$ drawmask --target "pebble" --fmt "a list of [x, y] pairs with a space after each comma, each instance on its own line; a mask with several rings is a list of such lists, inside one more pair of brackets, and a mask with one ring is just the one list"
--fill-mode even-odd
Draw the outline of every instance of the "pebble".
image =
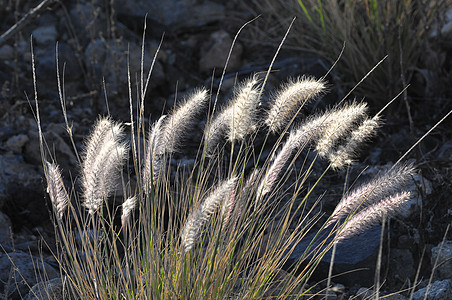
[[[37, 274], [45, 275], [46, 277], [51, 279], [59, 276], [59, 272], [40, 258], [32, 257], [30, 253], [26, 253], [17, 251], [13, 253], [4, 253], [0, 252], [0, 279], [2, 283], [0, 286], [2, 292], [7, 292], [8, 294], [14, 291], [13, 295], [9, 295], [9, 297], [18, 299], [18, 291], [21, 295], [25, 295], [29, 292], [29, 287], [32, 286], [38, 282], [39, 278], [37, 279]], [[15, 263], [13, 268], [11, 260]], [[5, 285], [9, 282], [10, 286]]]
[[32, 32], [33, 37], [38, 45], [43, 46], [54, 46], [58, 35], [56, 27], [53, 25], [47, 25], [49, 26], [45, 26], [39, 27]]
[[6, 142], [6, 147], [13, 152], [18, 154], [22, 153], [22, 150], [24, 146], [29, 140], [28, 136], [25, 134], [20, 134], [9, 138]]
[[[201, 48], [201, 57], [199, 61], [199, 70], [202, 72], [207, 72], [215, 68], [220, 70], [224, 68], [232, 43], [233, 39], [227, 32], [221, 30], [211, 34], [210, 39], [203, 44]], [[230, 57], [227, 68], [229, 70], [235, 70], [240, 67], [241, 61], [241, 56], [243, 51], [243, 47], [240, 43], [236, 43]]]
[[0, 60], [12, 60], [14, 57], [14, 48], [7, 44], [0, 47]]
[[[413, 295], [412, 300], [441, 300], [452, 299], [452, 280], [448, 279], [441, 281], [436, 281], [430, 284], [428, 288], [428, 293], [427, 290], [427, 286], [417, 291]], [[425, 297], [426, 292], [428, 297]]]
[[446, 279], [452, 279], [452, 240], [445, 240], [444, 244], [440, 243], [432, 249], [431, 264], [434, 267], [436, 263], [435, 275], [439, 280]]

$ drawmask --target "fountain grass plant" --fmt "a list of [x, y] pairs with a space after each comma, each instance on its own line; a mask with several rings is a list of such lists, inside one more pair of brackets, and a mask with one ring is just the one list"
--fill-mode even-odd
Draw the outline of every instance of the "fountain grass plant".
[[[68, 186], [54, 157], [48, 149], [42, 134], [38, 98], [35, 90], [36, 106], [42, 156], [49, 196], [53, 204], [57, 243], [55, 254], [67, 292], [75, 299], [261, 299], [265, 298], [294, 299], [316, 295], [309, 279], [323, 255], [337, 243], [400, 211], [410, 196], [407, 184], [414, 172], [413, 166], [398, 163], [387, 173], [346, 193], [326, 223], [318, 206], [320, 199], [312, 199], [312, 193], [325, 174], [350, 165], [364, 142], [375, 133], [381, 123], [381, 112], [374, 116], [368, 116], [366, 103], [343, 101], [334, 107], [300, 120], [297, 116], [307, 102], [317, 98], [326, 92], [328, 85], [324, 78], [303, 77], [290, 80], [266, 104], [261, 101], [271, 64], [265, 78], [253, 76], [237, 86], [233, 97], [225, 107], [217, 108], [218, 96], [201, 87], [170, 113], [157, 119], [151, 127], [144, 123], [144, 99], [151, 72], [146, 78], [142, 67], [137, 116], [133, 112], [134, 103], [129, 79], [130, 120], [127, 126], [106, 117], [100, 117], [86, 140], [84, 150], [80, 157], [80, 185]], [[173, 164], [172, 155], [183, 148], [184, 133], [191, 130], [194, 120], [204, 113], [208, 115], [204, 134], [192, 167]], [[294, 248], [306, 235], [328, 229], [334, 238], [320, 249], [309, 248], [295, 267], [303, 266], [302, 271], [281, 275], [283, 267]], [[316, 179], [313, 170], [318, 160], [330, 162]], [[69, 135], [74, 140], [66, 113], [63, 94], [59, 85], [61, 101]], [[131, 137], [129, 143], [125, 143], [126, 127]], [[263, 157], [264, 149], [271, 149], [267, 158]], [[315, 153], [312, 160], [307, 159], [307, 152]], [[118, 190], [122, 190], [121, 197], [115, 195]]]

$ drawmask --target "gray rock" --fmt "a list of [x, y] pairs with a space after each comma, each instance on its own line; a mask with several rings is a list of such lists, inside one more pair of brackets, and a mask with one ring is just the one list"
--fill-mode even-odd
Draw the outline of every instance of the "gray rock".
[[[438, 160], [452, 161], [452, 141], [448, 141], [444, 143], [438, 151], [436, 155]], [[452, 23], [451, 24], [452, 26]]]
[[[138, 44], [132, 44], [128, 45], [128, 42], [122, 41], [106, 40], [98, 39], [91, 42], [85, 50], [85, 61], [100, 80], [103, 76], [107, 85], [107, 90], [109, 94], [116, 93], [119, 89], [124, 90], [127, 86], [128, 82], [127, 75], [127, 59], [129, 54], [131, 78], [135, 78], [136, 73], [140, 77], [141, 63], [141, 46]], [[157, 60], [152, 71], [150, 82], [150, 89], [162, 84], [165, 79], [165, 75], [162, 64]], [[146, 48], [146, 54], [144, 59], [145, 77], [147, 75], [148, 70], [152, 63], [154, 51], [152, 51], [152, 46], [148, 44]]]
[[391, 249], [390, 256], [389, 272], [391, 276], [396, 278], [402, 282], [414, 279], [416, 272], [413, 256], [410, 250], [406, 249], [399, 249], [393, 248], [395, 249]]
[[436, 246], [437, 247], [432, 248], [432, 252], [431, 261], [432, 266], [435, 266], [435, 261], [436, 263], [435, 275], [439, 280], [446, 279], [452, 279], [452, 240], [446, 240], [441, 248], [441, 243]]
[[[58, 43], [58, 56], [60, 71], [60, 76], [62, 81], [64, 77], [65, 87], [65, 91], [68, 92], [67, 87], [67, 83], [73, 81], [78, 80], [83, 74], [82, 70], [78, 61], [77, 60], [76, 52], [72, 48], [72, 47], [65, 43]], [[36, 59], [37, 67], [36, 69], [38, 77], [40, 81], [44, 80], [56, 86], [57, 82], [56, 55], [55, 50], [55, 46], [54, 44], [51, 51], [42, 51]], [[63, 65], [65, 65], [64, 74], [63, 71]]]
[[[377, 255], [380, 241], [381, 227], [382, 226], [378, 225], [359, 234], [349, 238], [337, 244], [333, 269], [334, 282], [350, 285], [358, 284], [362, 286], [368, 286], [374, 283], [375, 268], [377, 263]], [[312, 257], [311, 253], [306, 257], [306, 253], [310, 243], [313, 243], [308, 251], [310, 252], [324, 242], [328, 232], [324, 231], [318, 235], [313, 242], [316, 232], [307, 236], [299, 243], [295, 246], [294, 250], [289, 257], [283, 269], [290, 269], [294, 267], [302, 257], [305, 257], [305, 261], [309, 261]], [[332, 249], [330, 249], [323, 257], [313, 274], [312, 279], [317, 280], [323, 280], [327, 277], [332, 253]], [[327, 238], [325, 245], [331, 242], [331, 238]], [[304, 265], [302, 263], [299, 270], [303, 270]], [[325, 247], [321, 246], [319, 251]]]
[[29, 140], [28, 136], [24, 134], [20, 134], [9, 138], [6, 142], [6, 146], [8, 150], [10, 150], [15, 153], [19, 153], [18, 154], [22, 153], [22, 149], [24, 146]]
[[361, 287], [356, 293], [356, 297], [359, 299], [371, 299], [373, 294], [374, 294], [373, 290], [370, 288]]
[[74, 28], [77, 33], [77, 38], [80, 39], [81, 44], [85, 45], [89, 41], [98, 38], [102, 36], [106, 37], [107, 28], [106, 13], [102, 12], [103, 8], [98, 2], [100, 2], [95, 0], [93, 1], [79, 1], [70, 9], [70, 13], [71, 22]]
[[[452, 280], [448, 279], [449, 280], [437, 281], [436, 281], [430, 284], [427, 295], [426, 300], [443, 300], [452, 299]], [[427, 287], [426, 287], [419, 290], [414, 293], [412, 299], [415, 300], [423, 300], [427, 291]]]
[[385, 295], [384, 298], [386, 300], [407, 300], [408, 298], [400, 294], [388, 294], [390, 295]]
[[48, 26], [43, 26], [36, 28], [38, 29], [33, 30], [32, 34], [37, 44], [41, 46], [54, 46], [58, 36], [57, 28], [53, 25], [46, 25]]
[[[209, 71], [214, 68], [222, 69], [225, 65], [232, 43], [233, 39], [227, 32], [221, 30], [216, 32], [212, 33], [209, 40], [202, 45], [201, 56], [199, 63], [199, 70], [203, 72]], [[241, 56], [243, 51], [243, 47], [237, 42], [235, 45], [228, 64], [228, 70], [235, 70], [240, 66], [241, 62]]]
[[28, 300], [67, 300], [76, 299], [70, 292], [70, 281], [66, 278], [62, 279], [59, 277], [43, 282], [40, 282], [33, 286], [25, 299]]
[[430, 31], [430, 38], [437, 38], [440, 36], [441, 38], [445, 38], [449, 40], [452, 38], [452, 8], [449, 8], [445, 14], [444, 16], [445, 16], [443, 21], [433, 25], [433, 30]]
[[11, 191], [12, 185], [19, 185], [22, 187], [36, 187], [40, 186], [41, 177], [32, 165], [25, 163], [22, 156], [9, 153], [5, 154], [0, 156], [0, 171], [2, 179], [0, 182], [0, 193], [3, 191], [9, 193], [13, 192]]
[[412, 215], [418, 211], [422, 206], [422, 201], [425, 196], [429, 195], [433, 192], [432, 183], [427, 179], [418, 174], [415, 174], [411, 183], [408, 187], [408, 190], [412, 191], [412, 198], [405, 203], [404, 209], [401, 210], [400, 215], [406, 218], [410, 217]]
[[[64, 172], [68, 171], [78, 166], [77, 158], [74, 154], [73, 148], [62, 138], [63, 133], [60, 133], [62, 128], [64, 132], [64, 125], [60, 124], [49, 124], [46, 131], [44, 133], [47, 143], [51, 148], [57, 159], [57, 162]], [[28, 161], [32, 162], [36, 164], [41, 164], [41, 154], [39, 146], [39, 139], [38, 134], [36, 130], [31, 130], [27, 133], [30, 138], [30, 142], [26, 144], [24, 151], [24, 155]]]
[[14, 57], [14, 48], [7, 44], [0, 47], [0, 60], [12, 60]]
[[0, 243], [3, 244], [9, 244], [11, 240], [12, 236], [12, 226], [11, 221], [8, 216], [1, 212], [0, 213]]
[[225, 9], [223, 5], [209, 1], [185, 0], [168, 0], [166, 1], [154, 0], [148, 1], [119, 1], [119, 9], [120, 13], [133, 17], [143, 19], [148, 12], [148, 18], [173, 29], [176, 27], [179, 28], [199, 27], [215, 21], [219, 21], [225, 19]]
[[31, 286], [35, 285], [35, 284], [42, 279], [36, 276], [46, 276], [46, 278], [52, 279], [59, 276], [59, 272], [47, 263], [36, 257], [32, 257], [30, 254], [21, 252], [17, 252], [13, 253], [0, 253], [0, 291], [6, 291], [10, 298], [17, 298], [20, 294], [22, 297], [27, 294]]

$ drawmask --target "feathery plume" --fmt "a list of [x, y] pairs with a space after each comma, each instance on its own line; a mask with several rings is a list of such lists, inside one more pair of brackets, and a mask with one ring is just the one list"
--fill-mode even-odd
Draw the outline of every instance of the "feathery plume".
[[236, 204], [236, 194], [234, 189], [230, 194], [229, 197], [225, 198], [221, 206], [221, 215], [223, 219], [223, 230], [225, 229], [231, 217]]
[[185, 253], [189, 251], [194, 246], [198, 239], [204, 225], [220, 204], [234, 193], [236, 187], [237, 177], [234, 177], [224, 182], [212, 192], [210, 194], [201, 204], [197, 209], [191, 212], [181, 232], [182, 245]]
[[48, 192], [53, 206], [56, 212], [59, 219], [61, 220], [63, 215], [64, 211], [68, 204], [68, 195], [64, 186], [61, 173], [59, 168], [56, 164], [52, 163], [46, 162], [46, 177], [48, 186], [46, 191]]
[[255, 168], [249, 175], [244, 184], [239, 194], [233, 193], [230, 198], [227, 199], [229, 202], [224, 206], [230, 210], [222, 209], [222, 216], [224, 216], [223, 231], [228, 225], [233, 224], [231, 232], [234, 232], [235, 228], [237, 224], [236, 222], [240, 217], [245, 209], [245, 208], [254, 194], [256, 190], [256, 186], [258, 185], [261, 174], [261, 170], [259, 168]]
[[371, 136], [375, 134], [376, 130], [380, 125], [380, 116], [376, 116], [371, 119], [366, 119], [357, 129], [352, 131], [350, 136], [346, 141], [344, 145], [340, 145], [336, 151], [329, 154], [329, 159], [333, 168], [340, 168], [353, 163], [352, 157], [360, 145]]
[[333, 152], [338, 140], [351, 132], [356, 126], [356, 124], [366, 117], [367, 105], [366, 103], [352, 103], [341, 108], [337, 108], [326, 114], [328, 126], [324, 130], [320, 138], [316, 144], [316, 150], [321, 157], [327, 157]]
[[404, 191], [403, 192], [396, 194], [370, 206], [354, 215], [351, 219], [346, 221], [344, 225], [337, 234], [335, 242], [337, 243], [345, 239], [362, 232], [371, 227], [380, 221], [386, 216], [390, 217], [402, 209], [403, 205], [409, 200], [411, 196], [410, 192]]
[[153, 181], [154, 183], [158, 177], [160, 170], [161, 164], [161, 155], [158, 155], [158, 153], [163, 153], [163, 150], [157, 148], [162, 147], [161, 137], [163, 122], [167, 115], [162, 115], [154, 124], [149, 131], [147, 144], [145, 157], [144, 166], [142, 173], [142, 178], [143, 186], [148, 190]]
[[302, 77], [295, 80], [290, 81], [284, 85], [282, 89], [278, 92], [274, 98], [273, 103], [268, 113], [267, 119], [264, 121], [269, 128], [270, 132], [275, 133], [284, 127], [294, 116], [294, 114], [310, 100], [316, 97], [324, 91], [326, 86], [323, 80], [317, 80], [313, 78]]
[[257, 197], [263, 197], [273, 189], [275, 184], [276, 184], [281, 172], [284, 168], [294, 152], [303, 147], [309, 142], [314, 140], [323, 132], [324, 128], [327, 124], [326, 122], [328, 113], [308, 120], [296, 129], [291, 131], [288, 138], [277, 155], [272, 158], [272, 162], [269, 167], [257, 190]]
[[206, 127], [204, 135], [204, 140], [206, 144], [206, 149], [207, 155], [212, 155], [217, 147], [226, 135], [230, 141], [243, 139], [247, 135], [256, 129], [256, 115], [260, 104], [259, 93], [260, 93], [259, 86], [260, 82], [256, 75], [243, 83], [237, 90], [231, 104], [215, 117]]
[[360, 206], [365, 207], [373, 204], [382, 199], [386, 198], [407, 186], [415, 172], [412, 165], [396, 166], [393, 170], [372, 180], [366, 184], [364, 184], [355, 189], [344, 196], [336, 207], [331, 216], [330, 221], [326, 224], [329, 226], [345, 216], [348, 215], [359, 208]]
[[[166, 120], [161, 137], [162, 149], [165, 153], [170, 153], [176, 151], [180, 140], [188, 126], [192, 123], [197, 114], [203, 109], [208, 99], [207, 94], [208, 96], [207, 90], [203, 88], [195, 92], [189, 97], [187, 101], [174, 110], [168, 119]], [[157, 154], [163, 154], [162, 152]]]
[[137, 198], [134, 196], [132, 197], [130, 197], [125, 200], [122, 205], [122, 210], [121, 221], [122, 227], [124, 227], [128, 220], [131, 214], [131, 213], [135, 208], [137, 202]]
[[207, 155], [212, 155], [217, 147], [227, 134], [228, 129], [232, 114], [232, 109], [226, 109], [213, 119], [206, 127], [204, 134], [204, 141], [206, 144], [206, 151]]
[[115, 123], [108, 118], [99, 120], [94, 130], [88, 139], [83, 161], [82, 166], [82, 176], [81, 181], [83, 193], [84, 205], [92, 215], [100, 206], [105, 198], [111, 195], [115, 188], [115, 183], [119, 175], [119, 172], [127, 155], [128, 148], [126, 144], [120, 142], [123, 137], [123, 128], [119, 123]]
[[241, 140], [250, 133], [256, 129], [256, 115], [260, 102], [259, 95], [260, 93], [258, 76], [253, 76], [238, 88], [238, 92], [237, 92], [232, 105], [229, 109], [232, 109], [232, 116], [229, 131], [229, 139], [232, 143], [233, 140]]

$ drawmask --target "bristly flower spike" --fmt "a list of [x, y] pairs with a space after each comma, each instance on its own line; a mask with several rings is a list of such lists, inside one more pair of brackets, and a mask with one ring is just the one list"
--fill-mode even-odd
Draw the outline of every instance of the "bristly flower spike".
[[68, 200], [69, 198], [65, 188], [63, 182], [62, 176], [59, 168], [56, 164], [52, 163], [46, 162], [46, 177], [48, 186], [46, 191], [48, 192], [53, 206], [56, 212], [58, 218], [61, 220], [64, 212], [68, 204]]
[[403, 191], [374, 204], [359, 212], [348, 220], [345, 223], [336, 236], [335, 242], [337, 243], [345, 239], [360, 233], [371, 227], [381, 221], [385, 217], [391, 217], [402, 209], [404, 204], [411, 198], [411, 192]]
[[257, 76], [253, 76], [238, 88], [232, 105], [229, 109], [231, 110], [231, 116], [229, 132], [229, 141], [241, 140], [256, 129], [257, 111], [260, 104], [259, 96], [260, 92], [259, 84], [260, 82]]
[[182, 245], [185, 253], [189, 251], [196, 243], [201, 233], [202, 228], [221, 203], [224, 203], [225, 199], [229, 199], [236, 189], [237, 177], [233, 177], [219, 185], [200, 205], [198, 208], [190, 213], [181, 232]]
[[269, 128], [270, 132], [274, 133], [284, 128], [290, 120], [294, 117], [295, 113], [309, 101], [321, 94], [325, 90], [326, 86], [325, 82], [322, 80], [317, 80], [311, 77], [302, 77], [290, 81], [284, 85], [282, 89], [275, 95], [272, 105], [268, 113], [265, 123]]
[[255, 75], [240, 85], [237, 89], [230, 105], [228, 106], [207, 125], [204, 135], [204, 140], [206, 144], [207, 154], [212, 155], [214, 151], [223, 139], [227, 137], [230, 142], [237, 140], [242, 140], [257, 128], [257, 115], [260, 103], [260, 81], [256, 75]]
[[346, 216], [354, 212], [359, 208], [364, 208], [392, 195], [398, 191], [405, 188], [408, 184], [415, 172], [412, 165], [405, 165], [403, 166], [398, 166], [391, 171], [376, 178], [367, 183], [362, 185], [348, 193], [343, 197], [333, 212], [327, 225], [329, 226]]
[[[179, 145], [183, 135], [189, 125], [193, 122], [195, 118], [204, 108], [207, 102], [208, 98], [207, 90], [203, 88], [196, 91], [183, 103], [173, 111], [165, 121], [161, 136], [161, 151], [165, 153], [171, 153], [177, 151]], [[157, 154], [163, 154], [162, 152]]]
[[151, 180], [155, 183], [159, 175], [163, 163], [164, 155], [177, 151], [183, 136], [187, 128], [194, 120], [197, 115], [201, 112], [208, 100], [208, 93], [204, 88], [196, 91], [182, 104], [177, 108], [168, 116], [161, 116], [153, 126], [149, 133], [148, 143], [146, 151], [144, 163], [145, 167], [142, 172], [142, 178], [144, 186], [148, 188]]
[[133, 197], [130, 197], [125, 200], [122, 205], [122, 210], [121, 221], [122, 227], [124, 227], [130, 217], [130, 216], [132, 212], [135, 208], [137, 203], [137, 199], [134, 195]]
[[119, 123], [115, 123], [108, 118], [102, 118], [97, 123], [92, 133], [88, 138], [82, 164], [82, 176], [81, 180], [84, 203], [90, 214], [94, 214], [102, 204], [105, 199], [112, 194], [116, 187], [116, 182], [128, 153], [128, 146], [121, 141], [123, 137], [123, 128]]

